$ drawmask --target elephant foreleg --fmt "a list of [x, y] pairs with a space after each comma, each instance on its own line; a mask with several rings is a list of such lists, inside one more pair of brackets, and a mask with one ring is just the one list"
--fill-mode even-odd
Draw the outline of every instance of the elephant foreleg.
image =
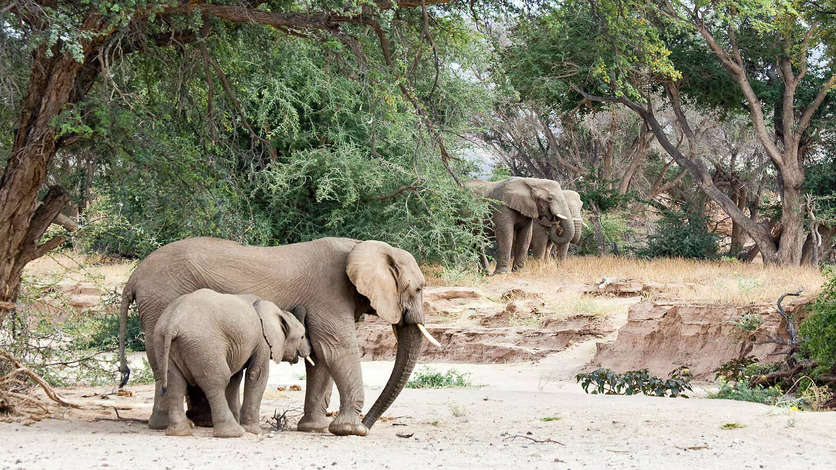
[[564, 260], [566, 259], [568, 255], [569, 243], [568, 242], [555, 245], [557, 258], [560, 260]]
[[240, 392], [240, 385], [244, 371], [242, 370], [232, 376], [226, 390], [226, 396], [228, 405], [236, 420], [240, 422], [240, 416], [241, 404], [239, 396]]
[[312, 366], [306, 362], [306, 391], [303, 416], [297, 424], [297, 430], [304, 432], [327, 432], [331, 421], [326, 415], [330, 402], [334, 382], [324, 361], [316, 357], [315, 361], [316, 365]]
[[517, 228], [514, 236], [513, 247], [513, 254], [514, 258], [513, 267], [513, 272], [523, 268], [525, 263], [529, 246], [531, 242], [533, 221], [529, 220], [528, 222], [523, 224]]
[[546, 230], [541, 226], [537, 225], [532, 227], [532, 237], [530, 245], [532, 257], [536, 259], [546, 259], [548, 251], [549, 245]]
[[505, 220], [502, 218], [497, 218], [495, 227], [496, 247], [496, 265], [495, 274], [508, 273], [515, 232], [513, 222]]
[[368, 428], [360, 421], [360, 413], [363, 407], [364, 397], [360, 356], [355, 340], [344, 346], [341, 344], [322, 356], [325, 356], [338, 390], [340, 398], [340, 409], [338, 415], [329, 426], [329, 432], [338, 435], [356, 435], [365, 436], [368, 432]]
[[262, 398], [267, 385], [269, 370], [269, 352], [265, 350], [261, 352], [258, 356], [251, 361], [251, 366], [246, 369], [246, 375], [243, 404], [241, 408], [240, 423], [243, 428], [248, 432], [255, 434], [260, 434], [260, 427], [259, 423], [260, 409]]

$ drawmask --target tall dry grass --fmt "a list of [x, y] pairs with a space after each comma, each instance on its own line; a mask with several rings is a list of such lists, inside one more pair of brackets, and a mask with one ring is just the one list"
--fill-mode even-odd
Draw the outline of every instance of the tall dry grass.
[[815, 267], [781, 267], [723, 261], [705, 261], [676, 258], [663, 258], [646, 260], [609, 256], [602, 257], [586, 256], [575, 256], [562, 262], [529, 260], [521, 272], [473, 281], [461, 274], [457, 274], [461, 282], [441, 268], [428, 266], [425, 270], [430, 285], [490, 285], [499, 282], [506, 284], [514, 278], [529, 281], [543, 282], [557, 286], [588, 285], [599, 283], [605, 278], [612, 280], [633, 280], [645, 283], [655, 283], [658, 291], [649, 296], [656, 300], [671, 300], [694, 301], [739, 305], [774, 303], [781, 294], [801, 290], [810, 295], [817, 293], [826, 279]]

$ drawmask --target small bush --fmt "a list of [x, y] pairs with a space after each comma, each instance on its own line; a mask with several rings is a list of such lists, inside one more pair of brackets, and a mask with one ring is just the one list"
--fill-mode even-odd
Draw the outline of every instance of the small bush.
[[[634, 230], [629, 226], [628, 215], [622, 211], [613, 211], [600, 214], [600, 223], [605, 246], [614, 253], [621, 255], [625, 255], [633, 250], [629, 245], [630, 241], [634, 236]], [[599, 255], [594, 234], [593, 223], [588, 220], [587, 226], [583, 230], [577, 253], [580, 255]]]
[[744, 380], [733, 384], [728, 382], [723, 383], [720, 389], [717, 393], [708, 395], [708, 398], [717, 399], [725, 399], [743, 401], [773, 405], [779, 405], [784, 397], [784, 393], [776, 386], [767, 387], [755, 386], [750, 386]]
[[818, 363], [818, 367], [813, 373], [814, 378], [822, 374], [836, 369], [836, 276], [831, 273], [828, 281], [824, 286], [816, 302], [812, 305], [810, 313], [800, 326], [801, 337], [805, 339], [804, 344], [805, 351]]
[[750, 312], [740, 316], [735, 324], [735, 329], [742, 333], [750, 333], [754, 331], [762, 324], [764, 320], [759, 314]]
[[407, 388], [443, 388], [466, 387], [472, 386], [469, 373], [461, 373], [452, 368], [443, 373], [425, 367], [415, 372], [406, 385]]
[[721, 237], [708, 230], [709, 221], [703, 208], [690, 204], [684, 204], [682, 208], [663, 209], [661, 213], [662, 217], [658, 224], [654, 233], [649, 235], [647, 248], [640, 251], [640, 255], [652, 258], [657, 257], [674, 257], [704, 259], [716, 259], [718, 255], [718, 242]]
[[[690, 383], [692, 379], [689, 369], [685, 367], [680, 367], [671, 372], [668, 379], [662, 379], [651, 375], [647, 369], [626, 372], [623, 374], [619, 374], [609, 369], [601, 368], [589, 373], [580, 373], [576, 375], [576, 379], [586, 393], [597, 394], [624, 395], [634, 395], [640, 393], [651, 396], [688, 398], [683, 392], [692, 390]], [[595, 385], [590, 392], [590, 385]]]

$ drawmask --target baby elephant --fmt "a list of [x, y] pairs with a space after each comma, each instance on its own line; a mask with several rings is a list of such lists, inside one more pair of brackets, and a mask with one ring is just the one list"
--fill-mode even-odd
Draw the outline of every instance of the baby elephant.
[[[305, 335], [304, 314], [297, 312], [300, 318], [282, 310], [274, 304], [251, 295], [234, 295], [218, 293], [209, 289], [202, 289], [175, 299], [165, 310], [156, 325], [153, 339], [158, 362], [161, 366], [162, 390], [169, 415], [168, 435], [184, 436], [191, 434], [191, 427], [185, 415], [183, 406], [187, 385], [197, 385], [203, 390], [210, 404], [215, 437], [240, 437], [246, 431], [259, 434], [259, 411], [269, 372], [269, 360], [296, 362], [298, 357], [303, 357], [310, 362], [311, 347]], [[239, 408], [238, 394], [240, 382], [246, 367], [246, 374], [243, 403]]]

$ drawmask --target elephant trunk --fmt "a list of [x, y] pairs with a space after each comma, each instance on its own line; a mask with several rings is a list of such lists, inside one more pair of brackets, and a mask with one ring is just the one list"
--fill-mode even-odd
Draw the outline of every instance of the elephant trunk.
[[574, 227], [575, 231], [574, 236], [570, 242], [577, 245], [580, 240], [583, 228], [583, 220], [580, 218], [574, 218]]
[[422, 348], [423, 340], [421, 332], [416, 324], [405, 324], [396, 327], [398, 339], [395, 363], [391, 374], [383, 390], [375, 402], [366, 414], [362, 422], [367, 428], [371, 428], [376, 421], [394, 401], [404, 387], [416, 364]]
[[[571, 219], [567, 218], [565, 219], [560, 219], [558, 224], [553, 225], [549, 231], [549, 239], [556, 245], [568, 244], [575, 236], [575, 224]], [[562, 229], [562, 233], [558, 234], [557, 229], [558, 225]]]

